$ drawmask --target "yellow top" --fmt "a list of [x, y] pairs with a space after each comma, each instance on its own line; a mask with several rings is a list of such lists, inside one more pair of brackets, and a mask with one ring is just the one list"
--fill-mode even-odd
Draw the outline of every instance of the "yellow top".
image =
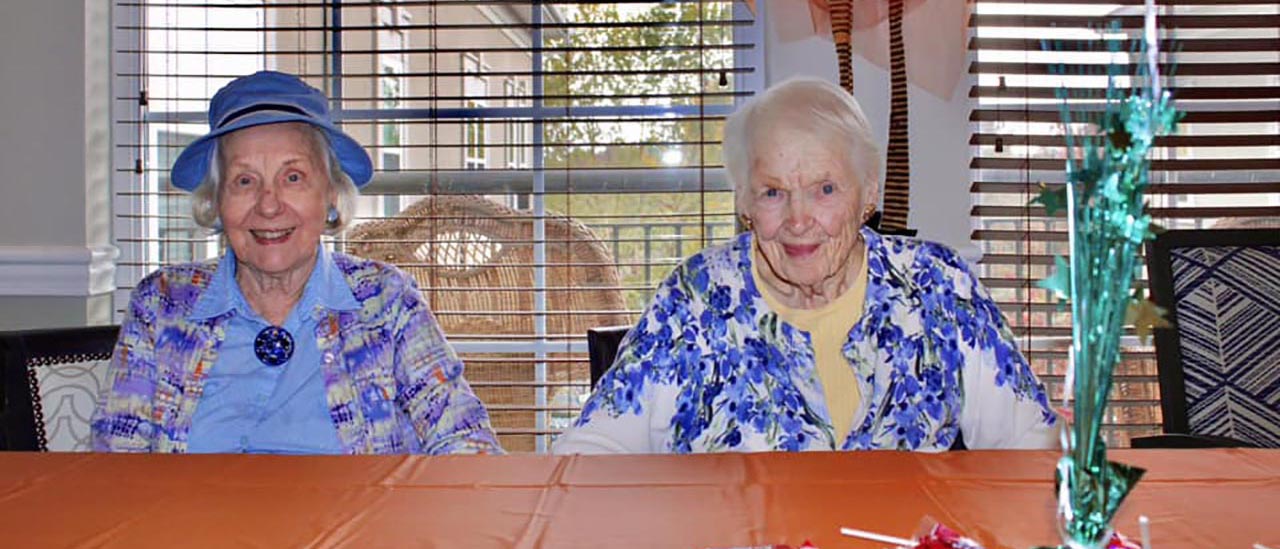
[[752, 246], [752, 275], [758, 283], [763, 298], [770, 308], [778, 314], [781, 320], [809, 334], [814, 353], [816, 373], [822, 386], [828, 412], [831, 417], [837, 449], [841, 447], [849, 433], [860, 399], [860, 393], [853, 367], [843, 355], [842, 349], [853, 326], [862, 315], [867, 287], [867, 270], [865, 263], [856, 275], [853, 285], [835, 300], [817, 309], [798, 309], [785, 306], [772, 295], [760, 274], [763, 260], [757, 247]]

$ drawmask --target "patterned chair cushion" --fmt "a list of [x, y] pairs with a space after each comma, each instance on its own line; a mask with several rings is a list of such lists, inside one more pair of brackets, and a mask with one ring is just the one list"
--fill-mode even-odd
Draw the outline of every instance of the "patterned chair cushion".
[[105, 383], [108, 360], [96, 360], [39, 367], [35, 369], [38, 382], [39, 401], [43, 410], [43, 424], [47, 440], [47, 451], [63, 451], [86, 452], [91, 450], [90, 437], [90, 420]]
[[119, 331], [118, 326], [96, 326], [35, 330], [0, 333], [0, 368], [3, 372], [3, 396], [0, 400], [0, 450], [41, 451], [90, 451], [90, 420], [105, 382], [107, 365]]
[[1169, 248], [1169, 263], [1173, 289], [1173, 308], [1186, 404], [1186, 425], [1191, 434], [1228, 437], [1263, 447], [1280, 447], [1280, 245], [1206, 245]]

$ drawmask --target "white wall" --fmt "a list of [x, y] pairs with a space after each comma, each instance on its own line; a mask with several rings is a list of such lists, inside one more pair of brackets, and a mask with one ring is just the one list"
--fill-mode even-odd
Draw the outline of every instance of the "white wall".
[[110, 321], [110, 292], [113, 282], [114, 248], [110, 246], [110, 84], [109, 3], [99, 0], [7, 0], [0, 4], [0, 65], [5, 75], [0, 81], [0, 213], [0, 329], [102, 323]]
[[[911, 161], [911, 206], [909, 226], [918, 230], [921, 238], [942, 242], [955, 248], [971, 261], [979, 259], [978, 249], [970, 240], [971, 225], [969, 215], [971, 201], [968, 190], [970, 151], [968, 144], [968, 79], [961, 78], [950, 99], [943, 99], [909, 84], [909, 141]], [[818, 36], [786, 42], [779, 38], [779, 29], [770, 23], [770, 14], [785, 10], [806, 10], [793, 0], [769, 0], [762, 3], [766, 31], [765, 62], [766, 82], [772, 84], [797, 75], [817, 76], [838, 84], [837, 61], [832, 41]], [[889, 72], [854, 54], [854, 94], [869, 119], [882, 150], [887, 142], [890, 86]], [[908, 64], [913, 61], [908, 50]]]

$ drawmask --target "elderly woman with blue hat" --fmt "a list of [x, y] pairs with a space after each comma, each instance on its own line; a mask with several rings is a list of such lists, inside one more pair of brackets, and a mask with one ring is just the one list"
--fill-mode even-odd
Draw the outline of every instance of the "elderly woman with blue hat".
[[130, 452], [361, 454], [396, 453], [501, 453], [486, 412], [462, 376], [463, 365], [449, 345], [413, 280], [395, 267], [326, 250], [320, 236], [340, 232], [351, 218], [358, 187], [371, 179], [372, 165], [363, 147], [332, 124], [325, 95], [291, 75], [266, 71], [236, 79], [213, 96], [209, 112], [210, 132], [187, 147], [172, 167], [172, 185], [192, 193], [195, 222], [222, 234], [230, 249], [217, 260], [165, 267], [144, 278], [133, 292], [108, 371], [108, 386], [91, 423], [95, 450]]

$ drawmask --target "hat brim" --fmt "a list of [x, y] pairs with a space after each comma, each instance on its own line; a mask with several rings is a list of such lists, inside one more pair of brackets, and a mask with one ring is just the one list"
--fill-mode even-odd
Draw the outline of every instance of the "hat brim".
[[343, 170], [357, 187], [362, 187], [370, 181], [373, 173], [372, 162], [366, 151], [360, 144], [336, 127], [305, 115], [279, 112], [261, 112], [240, 118], [199, 138], [184, 149], [177, 158], [171, 170], [171, 185], [187, 191], [194, 191], [203, 181], [209, 170], [212, 150], [218, 137], [249, 127], [288, 122], [303, 122], [314, 126], [325, 132], [331, 149]]

